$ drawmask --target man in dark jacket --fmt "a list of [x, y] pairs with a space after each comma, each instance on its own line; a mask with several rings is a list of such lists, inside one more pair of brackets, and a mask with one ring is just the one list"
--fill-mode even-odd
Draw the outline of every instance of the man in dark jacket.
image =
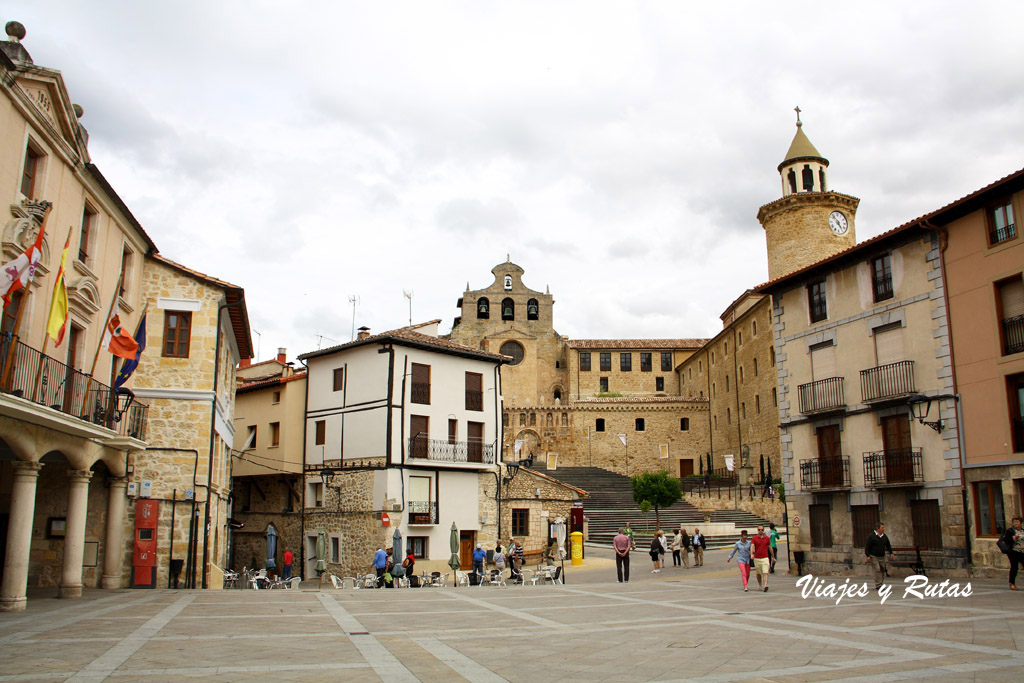
[[875, 582], [875, 591], [879, 590], [883, 584], [887, 563], [886, 556], [893, 559], [893, 553], [891, 544], [884, 532], [884, 524], [879, 523], [873, 533], [869, 535], [865, 543], [866, 564], [872, 565]]

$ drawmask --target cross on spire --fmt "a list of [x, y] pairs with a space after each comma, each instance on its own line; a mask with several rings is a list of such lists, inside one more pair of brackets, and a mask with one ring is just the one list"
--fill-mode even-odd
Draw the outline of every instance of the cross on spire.
[[794, 109], [797, 115], [797, 120], [796, 124], [798, 128], [802, 126], [802, 121], [801, 123], [800, 116], [801, 110], [799, 106], [796, 106]]

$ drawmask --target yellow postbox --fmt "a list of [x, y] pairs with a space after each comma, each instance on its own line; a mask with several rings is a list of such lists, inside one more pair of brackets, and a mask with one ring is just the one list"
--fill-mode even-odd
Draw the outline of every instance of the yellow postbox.
[[583, 562], [583, 534], [580, 532], [573, 532], [570, 534], [571, 556], [571, 564], [574, 566], [580, 566]]

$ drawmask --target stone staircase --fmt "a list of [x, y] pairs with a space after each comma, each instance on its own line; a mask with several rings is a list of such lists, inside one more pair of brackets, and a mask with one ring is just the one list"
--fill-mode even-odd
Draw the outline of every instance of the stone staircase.
[[[648, 548], [655, 529], [656, 514], [653, 510], [645, 516], [634, 502], [629, 477], [596, 467], [561, 467], [554, 470], [546, 470], [543, 463], [535, 463], [534, 467], [551, 477], [585, 490], [591, 495], [582, 501], [589, 526], [589, 543], [609, 546], [618, 529], [629, 522], [634, 531], [634, 537], [638, 551]], [[733, 524], [736, 531], [731, 534], [705, 534], [709, 548], [728, 547], [734, 543], [741, 529], [748, 529], [752, 534], [759, 524], [769, 525], [767, 521], [742, 510], [716, 510], [711, 517], [712, 524]], [[660, 511], [660, 526], [671, 538], [672, 530], [682, 527], [692, 534], [694, 528], [704, 526], [704, 516], [694, 505], [681, 500], [670, 507]]]

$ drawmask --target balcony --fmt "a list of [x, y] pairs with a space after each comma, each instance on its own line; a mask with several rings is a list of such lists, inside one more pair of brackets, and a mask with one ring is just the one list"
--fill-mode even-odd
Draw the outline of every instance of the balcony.
[[438, 524], [438, 516], [437, 503], [428, 501], [409, 501], [408, 504], [409, 519], [408, 523], [411, 525], [434, 525]]
[[902, 398], [915, 393], [914, 370], [914, 361], [900, 361], [895, 363], [876, 367], [861, 371], [860, 376], [862, 400], [866, 403], [885, 401]]
[[1024, 314], [1006, 319], [1002, 320], [1003, 338], [1005, 351], [1003, 355], [1007, 355], [1024, 352]]
[[837, 411], [844, 409], [846, 405], [844, 395], [844, 377], [832, 377], [798, 386], [800, 409], [801, 414], [812, 414]]
[[905, 448], [901, 449], [890, 449], [872, 452], [864, 453], [864, 473], [865, 485], [871, 487], [888, 487], [915, 486], [923, 484], [924, 480], [923, 472], [922, 453], [921, 448]]
[[800, 461], [801, 490], [836, 490], [847, 489], [851, 488], [850, 477], [850, 462], [848, 456], [834, 456]]
[[1016, 235], [1015, 225], [1011, 222], [1010, 224], [990, 230], [989, 235], [991, 245], [999, 244], [1015, 237]]
[[408, 438], [408, 451], [410, 459], [414, 462], [421, 461], [444, 463], [491, 464], [495, 463], [493, 445], [475, 441], [465, 442], [455, 442], [429, 439], [422, 436], [416, 436]]
[[473, 390], [467, 389], [465, 392], [465, 410], [482, 411], [483, 409], [483, 392], [478, 390]]
[[0, 378], [6, 376], [0, 391], [79, 419], [87, 423], [105, 428], [122, 437], [145, 441], [149, 407], [136, 401], [127, 389], [116, 391], [62, 362], [43, 354], [14, 337], [5, 336], [0, 343]]

